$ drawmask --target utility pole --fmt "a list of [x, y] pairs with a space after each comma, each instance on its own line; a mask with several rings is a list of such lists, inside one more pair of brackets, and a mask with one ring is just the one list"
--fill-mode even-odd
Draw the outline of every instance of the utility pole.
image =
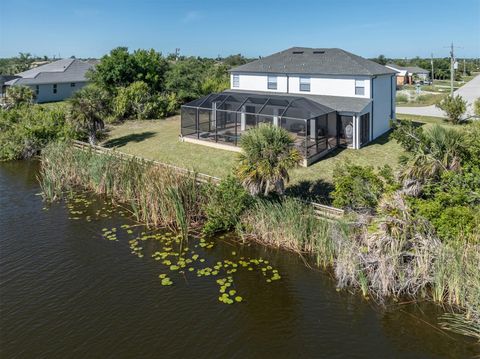
[[433, 53], [431, 53], [431, 78], [432, 86], [433, 88], [434, 80], [434, 70], [433, 57]]
[[178, 61], [180, 50], [180, 48], [175, 48], [175, 61]]
[[463, 69], [463, 77], [467, 76], [466, 75], [466, 61], [464, 57], [463, 62], [463, 66], [464, 64]]
[[453, 91], [454, 73], [454, 64], [455, 60], [454, 53], [454, 47], [453, 42], [451, 43], [450, 58], [451, 62], [450, 67], [451, 83], [450, 96], [453, 97]]

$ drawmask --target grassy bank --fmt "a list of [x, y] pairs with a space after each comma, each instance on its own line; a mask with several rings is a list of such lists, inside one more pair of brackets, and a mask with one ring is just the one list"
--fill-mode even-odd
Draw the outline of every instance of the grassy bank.
[[79, 150], [66, 143], [55, 143], [46, 147], [42, 153], [41, 184], [44, 196], [49, 200], [55, 200], [64, 194], [77, 188], [84, 188], [101, 195], [105, 195], [115, 201], [130, 205], [137, 220], [149, 226], [161, 226], [186, 233], [189, 226], [199, 222], [203, 216], [201, 205], [208, 194], [198, 185], [194, 174], [180, 174], [168, 168], [161, 168], [150, 163], [133, 160], [122, 160], [112, 154], [97, 153], [91, 150]]

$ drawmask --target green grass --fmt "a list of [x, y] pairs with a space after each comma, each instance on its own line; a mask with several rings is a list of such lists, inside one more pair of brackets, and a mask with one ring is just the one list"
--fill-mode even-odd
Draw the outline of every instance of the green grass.
[[[175, 116], [165, 120], [127, 121], [121, 125], [109, 126], [108, 139], [101, 144], [110, 147], [116, 147], [120, 151], [194, 170], [198, 172], [219, 177], [223, 177], [229, 174], [236, 162], [237, 153], [195, 144], [180, 142], [178, 137], [180, 132], [180, 116]], [[318, 162], [308, 167], [300, 167], [291, 171], [291, 180], [287, 189], [293, 193], [300, 193], [317, 197], [330, 193], [333, 171], [342, 161], [348, 160], [355, 164], [379, 167], [387, 164], [395, 169], [398, 165], [398, 158], [403, 152], [400, 145], [386, 134], [359, 150], [347, 149], [338, 149]], [[430, 117], [399, 115], [399, 119], [409, 119], [424, 123], [428, 126], [435, 124], [446, 124], [442, 119]]]
[[447, 95], [444, 93], [433, 94], [429, 93], [422, 93], [424, 94], [420, 94], [413, 99], [415, 100], [407, 101], [403, 101], [405, 100], [404, 96], [400, 95], [397, 95], [397, 102], [399, 106], [407, 107], [426, 106], [433, 105], [437, 103], [443, 98]]

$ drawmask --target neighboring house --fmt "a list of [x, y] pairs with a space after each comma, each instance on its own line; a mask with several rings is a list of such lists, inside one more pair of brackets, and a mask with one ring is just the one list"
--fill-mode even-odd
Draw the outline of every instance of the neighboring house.
[[411, 66], [413, 67], [406, 67], [407, 71], [413, 76], [417, 77], [420, 80], [424, 81], [428, 80], [430, 75], [430, 71], [424, 69], [416, 66]]
[[19, 77], [15, 75], [0, 75], [0, 97], [4, 97], [7, 85], [6, 87], [5, 83], [15, 79]]
[[36, 102], [40, 103], [47, 102], [60, 101], [69, 97], [75, 92], [87, 84], [86, 72], [94, 66], [90, 63], [85, 62], [74, 58], [68, 58], [45, 64], [17, 74], [15, 79], [5, 82], [4, 86], [10, 86], [21, 85], [30, 87], [36, 93]]
[[412, 83], [412, 79], [410, 73], [409, 75], [408, 69], [392, 63], [389, 63], [384, 66], [386, 67], [395, 71], [396, 71], [396, 82], [397, 86], [402, 86], [406, 84], [410, 84]]
[[390, 120], [395, 117], [396, 72], [374, 62], [340, 49], [334, 48], [319, 49], [295, 47], [240, 66], [230, 70], [231, 89], [218, 94], [212, 94], [182, 106], [181, 123], [181, 138], [186, 141], [207, 144], [215, 147], [238, 150], [237, 146], [241, 133], [262, 123], [268, 123], [285, 128], [294, 137], [296, 146], [304, 156], [303, 165], [307, 165], [317, 160], [333, 149], [343, 146], [357, 149], [388, 131], [390, 127]]
[[422, 81], [428, 81], [430, 72], [429, 71], [416, 66], [408, 67], [404, 67], [391, 63], [384, 65], [387, 67], [397, 72], [397, 85], [402, 86], [406, 84], [414, 84], [414, 77]]

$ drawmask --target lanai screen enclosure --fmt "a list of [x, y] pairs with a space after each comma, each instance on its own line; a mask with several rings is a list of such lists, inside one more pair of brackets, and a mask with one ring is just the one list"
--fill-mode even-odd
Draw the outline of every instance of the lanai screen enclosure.
[[300, 151], [304, 157], [306, 165], [321, 157], [330, 150], [342, 144], [342, 122], [335, 110], [316, 102], [302, 97], [279, 95], [225, 92], [217, 94], [211, 94], [182, 106], [181, 111], [181, 135], [185, 140], [194, 139], [226, 145], [237, 146], [242, 133], [263, 123], [272, 124], [286, 129], [293, 136], [295, 145]]

